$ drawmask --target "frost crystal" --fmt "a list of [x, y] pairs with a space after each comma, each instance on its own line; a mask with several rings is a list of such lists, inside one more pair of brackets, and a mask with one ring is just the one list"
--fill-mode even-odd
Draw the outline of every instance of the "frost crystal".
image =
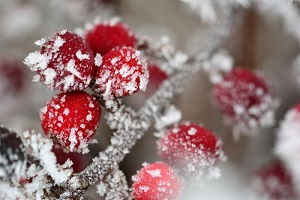
[[278, 134], [276, 143], [274, 151], [285, 163], [293, 176], [294, 181], [297, 191], [300, 192], [300, 172], [298, 162], [300, 159], [300, 134], [299, 136], [300, 128], [300, 124], [299, 122], [300, 118], [299, 109], [299, 105], [292, 109], [287, 112], [285, 116], [283, 121], [281, 123], [279, 131], [278, 129]]

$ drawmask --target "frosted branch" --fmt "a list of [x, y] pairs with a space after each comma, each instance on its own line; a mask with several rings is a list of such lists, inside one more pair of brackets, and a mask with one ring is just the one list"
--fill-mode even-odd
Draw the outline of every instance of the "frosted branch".
[[99, 196], [105, 197], [105, 200], [118, 200], [129, 199], [130, 197], [129, 190], [125, 175], [124, 174], [121, 170], [117, 169], [114, 169], [110, 174], [106, 176], [104, 181], [100, 182], [101, 183], [96, 186], [97, 188], [97, 192]]

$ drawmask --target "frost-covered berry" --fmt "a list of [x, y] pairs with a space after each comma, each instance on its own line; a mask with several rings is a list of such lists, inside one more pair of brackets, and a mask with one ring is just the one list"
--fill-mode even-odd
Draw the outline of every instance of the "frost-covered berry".
[[67, 153], [62, 150], [62, 149], [57, 148], [53, 148], [52, 151], [55, 155], [58, 163], [62, 165], [69, 159], [71, 160], [73, 164], [72, 165], [73, 171], [74, 173], [78, 173], [82, 171], [91, 163], [91, 159], [89, 154], [83, 154], [75, 152], [71, 152]]
[[26, 163], [26, 156], [24, 146], [21, 140], [17, 135], [16, 133], [0, 125], [0, 180], [12, 179], [12, 178], [18, 181], [22, 179], [25, 175]]
[[168, 165], [162, 162], [156, 162], [156, 163], [145, 165], [138, 173], [138, 174], [133, 177], [133, 184], [132, 189], [135, 200], [179, 200], [181, 196], [183, 188], [183, 182], [173, 169]]
[[43, 38], [35, 43], [41, 47], [40, 52], [36, 51], [30, 54], [26, 57], [24, 62], [32, 71], [37, 72], [33, 79], [35, 81], [40, 81], [51, 89], [66, 92], [82, 90], [88, 87], [96, 71], [96, 67], [94, 59], [94, 55], [92, 51], [81, 37], [74, 33], [69, 31], [63, 30], [64, 31], [57, 32], [47, 40]]
[[284, 165], [280, 162], [275, 162], [277, 163], [272, 163], [268, 165], [257, 171], [252, 180], [252, 186], [255, 192], [259, 199], [264, 198], [262, 199], [269, 200], [281, 200], [285, 199], [294, 200], [298, 199], [296, 196], [295, 187], [294, 189], [292, 178], [289, 172]]
[[96, 83], [101, 93], [112, 94], [119, 97], [131, 94], [140, 90], [145, 90], [147, 85], [148, 81], [149, 74], [145, 63], [141, 57], [141, 52], [136, 50], [131, 47], [117, 47], [107, 52], [103, 57], [101, 66], [98, 69], [96, 75]]
[[237, 127], [241, 129], [253, 128], [254, 129], [260, 126], [265, 127], [273, 125], [274, 121], [273, 116], [274, 115], [273, 111], [276, 106], [276, 100], [272, 97], [269, 86], [265, 78], [254, 72], [246, 69], [240, 68], [236, 68], [228, 73], [224, 75], [223, 79], [215, 85], [213, 89], [213, 93], [214, 101], [216, 106], [222, 113], [229, 124], [234, 125], [238, 125]]
[[89, 45], [93, 51], [95, 55], [98, 53], [102, 55], [103, 55], [112, 49], [116, 47], [125, 46], [134, 47], [135, 43], [136, 43], [136, 39], [134, 35], [128, 28], [126, 25], [120, 22], [119, 18], [112, 18], [112, 19], [100, 22], [94, 24], [92, 28], [88, 28], [86, 32], [84, 37]]
[[53, 139], [54, 142], [60, 145], [64, 148], [70, 151], [80, 151], [85, 149], [95, 133], [100, 119], [101, 111], [100, 106], [96, 99], [88, 94], [82, 91], [77, 91], [79, 92], [61, 93], [55, 96], [47, 102], [46, 106], [41, 109], [40, 112], [41, 125], [46, 135]]
[[158, 151], [159, 154], [164, 161], [173, 166], [183, 170], [187, 175], [191, 175], [202, 176], [203, 171], [206, 167], [210, 167], [218, 161], [223, 159], [224, 157], [221, 140], [214, 134], [210, 131], [196, 124], [188, 122], [185, 122], [171, 129], [167, 130], [157, 143]]

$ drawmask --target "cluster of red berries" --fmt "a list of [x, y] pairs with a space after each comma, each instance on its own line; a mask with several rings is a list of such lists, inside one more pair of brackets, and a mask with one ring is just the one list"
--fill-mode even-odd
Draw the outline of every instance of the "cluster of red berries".
[[140, 90], [145, 90], [149, 76], [146, 64], [142, 58], [141, 52], [134, 48], [136, 41], [135, 37], [124, 24], [114, 18], [100, 23], [95, 23], [92, 28], [87, 29], [83, 38], [77, 34], [70, 31], [65, 30], [57, 32], [47, 40], [43, 38], [35, 43], [41, 47], [41, 50], [29, 54], [25, 59], [25, 63], [31, 70], [35, 72], [34, 81], [39, 81], [46, 85], [48, 88], [62, 92], [48, 101], [45, 107], [41, 109], [40, 114], [42, 127], [46, 135], [53, 139], [54, 142], [69, 151], [80, 151], [86, 147], [95, 133], [100, 119], [101, 111], [100, 105], [94, 97], [83, 91], [94, 83], [97, 88], [97, 91], [104, 95], [112, 95], [120, 97], [134, 93]]
[[[87, 28], [81, 36], [69, 31], [59, 31], [47, 40], [43, 39], [36, 42], [37, 45], [41, 46], [41, 50], [30, 54], [25, 60], [25, 64], [29, 66], [32, 71], [37, 72], [33, 80], [41, 82], [51, 89], [61, 92], [48, 101], [46, 105], [40, 111], [41, 124], [44, 131], [56, 144], [66, 150], [73, 152], [84, 150], [96, 132], [101, 113], [100, 105], [96, 98], [84, 91], [93, 83], [96, 87], [96, 91], [104, 95], [111, 95], [119, 97], [135, 93], [140, 90], [145, 90], [148, 80], [149, 72], [140, 52], [135, 49], [136, 39], [126, 26], [121, 23], [116, 18], [106, 21], [98, 22]], [[158, 142], [158, 151], [165, 163], [159, 162], [145, 166], [138, 174], [133, 185], [133, 193], [136, 199], [153, 199], [157, 200], [164, 199], [178, 199], [183, 189], [183, 182], [175, 171], [179, 171], [188, 175], [202, 175], [204, 168], [211, 166], [221, 159], [223, 154], [221, 141], [210, 131], [196, 124], [185, 122], [176, 127], [166, 131], [164, 135]], [[168, 76], [155, 65], [151, 65], [149, 69], [153, 75], [150, 79], [154, 79], [152, 90], [156, 90], [161, 82]]]
[[226, 121], [230, 124], [240, 126], [241, 129], [254, 129], [258, 127], [265, 127], [273, 125], [273, 117], [272, 112], [276, 102], [272, 96], [270, 89], [270, 87], [264, 77], [250, 70], [243, 68], [237, 67], [230, 72], [224, 75], [221, 81], [214, 85], [213, 92], [214, 101], [216, 106], [221, 112], [224, 116]]
[[184, 122], [175, 127], [165, 131], [162, 137], [158, 140], [157, 145], [158, 152], [164, 162], [159, 162], [147, 165], [139, 171], [137, 175], [134, 177], [133, 190], [134, 197], [139, 200], [144, 200], [149, 199], [153, 200], [174, 199], [180, 199], [183, 188], [183, 183], [182, 178], [175, 172], [179, 172], [190, 177], [198, 177], [203, 176], [205, 168], [211, 167], [220, 160], [224, 159], [221, 140], [214, 134], [212, 132], [201, 126], [190, 122]]

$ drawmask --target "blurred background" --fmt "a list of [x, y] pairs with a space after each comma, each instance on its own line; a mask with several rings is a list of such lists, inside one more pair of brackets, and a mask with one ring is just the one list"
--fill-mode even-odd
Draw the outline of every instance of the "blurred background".
[[[38, 39], [52, 35], [56, 31], [63, 29], [73, 30], [78, 27], [83, 27], [86, 22], [92, 21], [98, 16], [105, 18], [116, 16], [120, 16], [123, 22], [127, 24], [133, 32], [140, 36], [146, 36], [157, 42], [161, 37], [167, 36], [178, 50], [191, 54], [202, 50], [209, 41], [210, 34], [226, 19], [222, 17], [210, 25], [203, 23], [197, 13], [181, 1], [169, 0], [126, 0], [54, 0], [50, 1], [42, 0], [0, 0], [0, 123], [20, 133], [26, 130], [31, 129], [42, 131], [39, 122], [39, 110], [55, 93], [39, 83], [32, 83], [32, 73], [23, 63], [23, 59], [32, 51], [39, 50], [33, 43]], [[280, 105], [276, 113], [277, 122], [274, 127], [262, 130], [253, 137], [241, 137], [239, 141], [233, 141], [231, 128], [222, 124], [222, 117], [213, 105], [211, 92], [212, 86], [207, 76], [201, 72], [193, 76], [182, 93], [174, 98], [174, 103], [182, 113], [182, 119], [202, 124], [217, 134], [223, 141], [224, 149], [228, 161], [219, 165], [222, 171], [222, 177], [217, 180], [204, 180], [200, 183], [194, 184], [187, 182], [183, 199], [237, 200], [244, 199], [261, 199], [252, 191], [251, 181], [256, 171], [277, 159], [273, 154], [274, 143], [278, 127], [286, 111], [300, 100], [300, 86], [297, 82], [300, 70], [295, 60], [299, 52], [299, 46], [296, 40], [286, 30], [281, 17], [272, 12], [260, 12], [255, 5], [247, 8], [238, 7], [236, 18], [228, 36], [225, 40], [222, 47], [227, 50], [234, 59], [234, 66], [240, 66], [260, 71], [269, 78], [275, 94], [280, 100]], [[156, 140], [151, 129], [136, 145], [121, 164], [129, 182], [143, 162], [153, 162], [161, 159], [156, 154]], [[108, 145], [111, 132], [102, 119], [97, 135], [98, 144], [91, 145], [91, 157], [95, 156]], [[130, 105], [138, 104], [138, 98], [131, 97], [125, 100]], [[93, 188], [85, 197], [94, 199]]]

